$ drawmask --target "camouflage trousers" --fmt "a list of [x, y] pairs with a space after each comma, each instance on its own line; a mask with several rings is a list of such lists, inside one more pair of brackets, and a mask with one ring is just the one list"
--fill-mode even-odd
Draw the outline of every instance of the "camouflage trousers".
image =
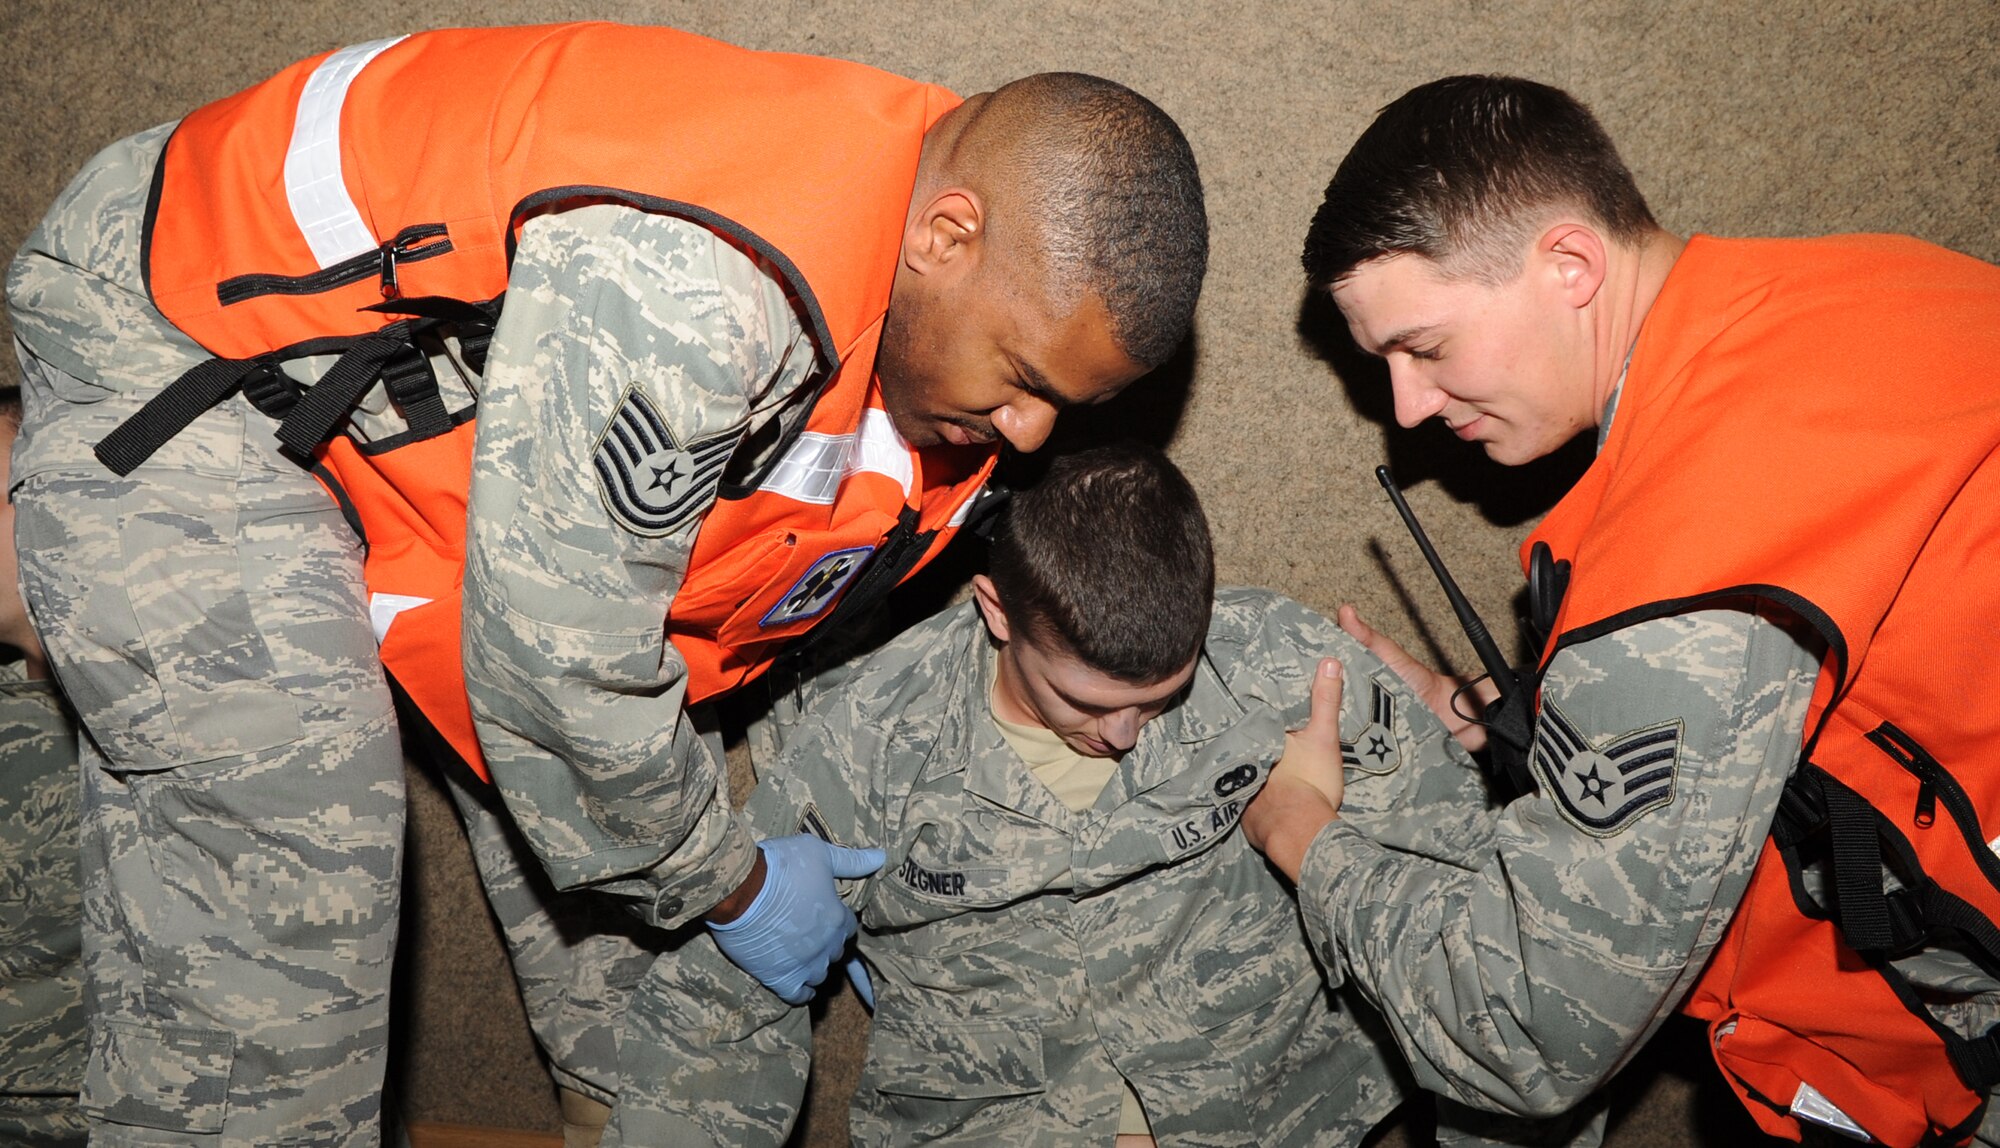
[[605, 1104], [615, 1103], [619, 1089], [619, 1025], [632, 994], [666, 943], [668, 934], [644, 924], [613, 895], [587, 890], [558, 891], [503, 807], [495, 789], [449, 767], [443, 773], [468, 835], [481, 884], [500, 925], [531, 1027], [557, 1085]]
[[[238, 396], [204, 414], [126, 479], [109, 475], [89, 448], [205, 353], [153, 308], [140, 279], [140, 219], [167, 125], [108, 147], [71, 183], [9, 269], [8, 296], [22, 363], [26, 422], [13, 459], [29, 607], [91, 736], [84, 789], [88, 992], [93, 1040], [84, 1103], [102, 1144], [370, 1144], [377, 1140], [404, 817], [397, 725], [370, 626], [358, 542], [323, 487], [277, 451], [271, 422]], [[556, 892], [490, 788], [448, 768], [445, 773], [494, 911], [500, 919], [536, 1035], [563, 1087], [609, 1103], [617, 1087], [616, 1022], [626, 994], [651, 965], [658, 942], [609, 895]]]
[[81, 1002], [80, 897], [77, 867], [77, 745], [73, 722], [51, 683], [19, 679], [17, 666], [0, 666], [0, 1143], [49, 1147], [84, 1144], [85, 1126], [76, 1104], [85, 1044]]
[[400, 744], [363, 597], [360, 547], [332, 501], [309, 475], [277, 453], [270, 423], [238, 397], [207, 413], [127, 478], [109, 474], [87, 447], [204, 354], [158, 316], [139, 287], [138, 221], [161, 131], [110, 147], [63, 194], [9, 271], [8, 294], [23, 357], [25, 419], [13, 473], [24, 596], [55, 671], [84, 725], [81, 812], [85, 997], [91, 1039], [81, 1099], [95, 1145], [374, 1145], [379, 1139], [392, 951], [396, 937], [404, 812]]

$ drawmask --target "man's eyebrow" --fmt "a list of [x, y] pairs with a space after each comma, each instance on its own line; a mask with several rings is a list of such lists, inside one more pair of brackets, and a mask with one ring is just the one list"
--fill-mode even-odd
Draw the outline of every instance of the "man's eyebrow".
[[1433, 332], [1437, 329], [1437, 324], [1424, 324], [1405, 328], [1395, 332], [1374, 347], [1362, 349], [1379, 357], [1384, 356], [1390, 351], [1406, 345], [1413, 340]]
[[1049, 686], [1051, 691], [1066, 705], [1080, 711], [1094, 713], [1106, 713], [1117, 707], [1108, 707], [1092, 703], [1073, 696], [1062, 688], [1050, 681]]
[[1024, 389], [1047, 402], [1058, 410], [1074, 405], [1074, 401], [1055, 388], [1035, 366], [1026, 360], [1017, 358], [1016, 362], [1021, 376]]

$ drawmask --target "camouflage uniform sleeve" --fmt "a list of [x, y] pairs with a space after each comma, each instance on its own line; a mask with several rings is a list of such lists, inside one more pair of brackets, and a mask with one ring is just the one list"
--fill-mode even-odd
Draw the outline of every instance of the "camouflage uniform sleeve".
[[[485, 756], [510, 811], [559, 887], [591, 884], [638, 898], [642, 917], [672, 927], [710, 908], [748, 875], [755, 843], [726, 801], [722, 767], [685, 716], [686, 666], [663, 632], [665, 615], [685, 572], [695, 535], [735, 441], [779, 406], [809, 373], [813, 351], [779, 282], [752, 259], [705, 228], [674, 218], [604, 204], [540, 218], [524, 226], [480, 399], [465, 580], [464, 645], [468, 690]], [[665, 460], [675, 469], [648, 489], [619, 484], [621, 477], [657, 478], [645, 464]]]
[[1234, 590], [1218, 595], [1218, 610], [1243, 611], [1249, 635], [1240, 665], [1247, 678], [1235, 687], [1280, 711], [1287, 729], [1302, 728], [1309, 714], [1311, 677], [1321, 657], [1335, 657], [1344, 667], [1341, 731], [1347, 790], [1341, 815], [1380, 844], [1454, 864], [1477, 865], [1492, 844], [1496, 818], [1481, 770], [1444, 726], [1389, 668], [1331, 620], [1288, 598], [1264, 591]]
[[1475, 870], [1452, 867], [1382, 848], [1343, 819], [1316, 838], [1302, 867], [1298, 889], [1310, 934], [1328, 965], [1341, 967], [1382, 1012], [1423, 1087], [1474, 1107], [1536, 1115], [1557, 1114], [1582, 1099], [1626, 1062], [1691, 986], [1740, 900], [1797, 751], [1819, 660], [1762, 603], [1758, 613], [1715, 609], [1641, 623], [1558, 653], [1546, 674], [1534, 748], [1539, 793], [1513, 802], [1498, 819], [1495, 843]]

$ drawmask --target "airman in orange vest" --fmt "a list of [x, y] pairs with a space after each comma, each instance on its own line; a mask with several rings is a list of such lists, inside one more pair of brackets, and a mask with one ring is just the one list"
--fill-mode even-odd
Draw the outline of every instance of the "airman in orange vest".
[[179, 1136], [211, 1144], [375, 1141], [403, 812], [392, 690], [409, 725], [492, 782], [506, 814], [468, 777], [449, 771], [542, 1038], [567, 1089], [606, 1102], [617, 1088], [613, 1011], [652, 953], [630, 930], [575, 925], [613, 903], [664, 929], [705, 918], [733, 957], [790, 1000], [808, 997], [854, 926], [832, 883], [880, 861], [801, 837], [758, 844], [729, 807], [714, 730], [697, 704], [757, 678], [810, 631], [842, 626], [931, 557], [967, 519], [1002, 443], [1037, 449], [1061, 408], [1106, 399], [1168, 356], [1186, 332], [1206, 260], [1206, 227], [1196, 166], [1173, 121], [1139, 95], [1093, 76], [1039, 75], [969, 99], [843, 61], [746, 51], [666, 29], [589, 24], [429, 32], [342, 48], [106, 150], [72, 183], [12, 266], [7, 291], [23, 353], [28, 413], [13, 478], [34, 618], [92, 736], [84, 802], [96, 1040], [83, 1103], [98, 1138]]
[[[1509, 687], [1536, 710], [1532, 733], [1513, 746], [1535, 788], [1499, 813], [1484, 866], [1456, 871], [1384, 852], [1338, 820], [1339, 764], [1298, 758], [1275, 776], [1244, 826], [1298, 885], [1314, 940], [1380, 1003], [1421, 1083], [1450, 1100], [1534, 1115], [1569, 1110], [1624, 1064], [1676, 1006], [1707, 1021], [1715, 1058], [1761, 1128], [1788, 1139], [1832, 1134], [1900, 1146], [1995, 1139], [1987, 1096], [2000, 1081], [2000, 867], [1991, 845], [2000, 818], [2000, 562], [2000, 268], [1901, 236], [1684, 241], [1658, 226], [1609, 140], [1580, 103], [1548, 86], [1502, 77], [1454, 77], [1418, 87], [1388, 107], [1341, 162], [1306, 244], [1309, 277], [1332, 294], [1360, 347], [1386, 361], [1400, 424], [1435, 418], [1503, 464], [1522, 464], [1594, 430], [1597, 459], [1522, 548], [1541, 660]], [[1345, 611], [1343, 621], [1421, 689], [1470, 746], [1491, 740], [1451, 706], [1454, 688]]]

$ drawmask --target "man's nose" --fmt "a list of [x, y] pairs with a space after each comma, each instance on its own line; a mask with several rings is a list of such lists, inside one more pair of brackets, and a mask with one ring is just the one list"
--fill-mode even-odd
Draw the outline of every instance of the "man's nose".
[[991, 418], [994, 428], [1009, 444], [1022, 453], [1030, 453], [1038, 449], [1046, 442], [1054, 426], [1056, 411], [1051, 404], [1035, 396], [1023, 395], [1015, 401], [995, 411]]
[[1388, 362], [1396, 417], [1399, 426], [1412, 428], [1441, 411], [1447, 400], [1445, 393], [1424, 379], [1414, 367], [1394, 357]]
[[1105, 715], [1101, 720], [1099, 738], [1120, 753], [1130, 750], [1136, 743], [1137, 735], [1142, 724], [1137, 708], [1128, 708]]

